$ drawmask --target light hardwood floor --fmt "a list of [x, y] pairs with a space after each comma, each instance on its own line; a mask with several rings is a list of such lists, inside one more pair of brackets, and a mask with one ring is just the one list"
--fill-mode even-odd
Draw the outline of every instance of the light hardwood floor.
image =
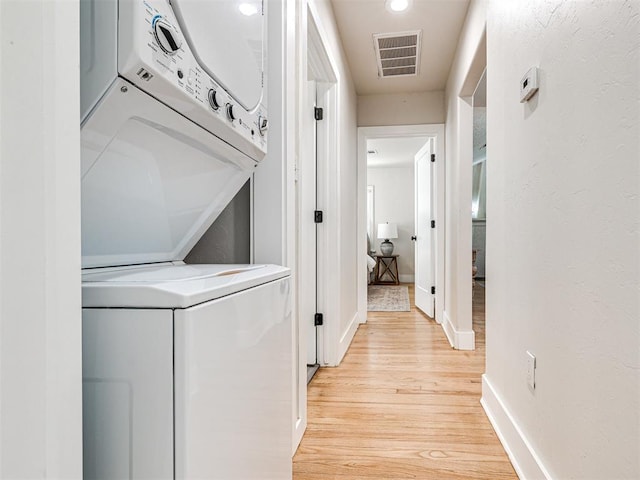
[[[478, 330], [477, 349], [471, 353], [451, 349], [440, 326], [413, 307], [413, 288], [411, 284], [410, 291], [412, 312], [369, 312], [367, 324], [360, 327], [348, 352], [340, 367], [320, 369], [309, 386], [307, 431], [293, 460], [294, 480], [453, 479], [518, 479], [479, 402], [481, 394], [481, 375], [484, 370], [484, 323], [477, 310], [474, 316], [474, 325]], [[484, 304], [484, 290], [476, 289], [475, 295]]]

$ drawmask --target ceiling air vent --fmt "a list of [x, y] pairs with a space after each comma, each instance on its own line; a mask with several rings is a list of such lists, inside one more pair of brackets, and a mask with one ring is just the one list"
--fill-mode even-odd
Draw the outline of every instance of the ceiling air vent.
[[378, 76], [382, 78], [386, 77], [413, 76], [417, 75], [419, 66], [417, 61], [420, 57], [421, 30], [397, 33], [373, 34], [378, 70]]

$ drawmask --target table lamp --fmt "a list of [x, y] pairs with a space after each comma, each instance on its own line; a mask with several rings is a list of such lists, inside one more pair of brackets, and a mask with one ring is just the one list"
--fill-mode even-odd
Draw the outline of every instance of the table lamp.
[[380, 249], [383, 256], [391, 256], [393, 252], [394, 246], [390, 239], [394, 239], [398, 238], [397, 225], [394, 223], [388, 223], [384, 223], [378, 224], [378, 239], [385, 239], [380, 245]]

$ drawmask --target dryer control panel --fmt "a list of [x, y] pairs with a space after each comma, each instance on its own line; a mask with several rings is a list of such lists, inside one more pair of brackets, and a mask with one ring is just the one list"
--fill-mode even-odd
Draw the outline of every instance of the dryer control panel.
[[[181, 30], [171, 7], [166, 0], [121, 0], [119, 12], [118, 47], [118, 70], [122, 76], [146, 92], [257, 161], [262, 160], [267, 150], [267, 139], [268, 121], [265, 90], [262, 83], [262, 97], [258, 106], [248, 110], [233, 97], [233, 85], [223, 86], [199, 64], [186, 39], [188, 33]], [[215, 48], [225, 48], [216, 44]]]

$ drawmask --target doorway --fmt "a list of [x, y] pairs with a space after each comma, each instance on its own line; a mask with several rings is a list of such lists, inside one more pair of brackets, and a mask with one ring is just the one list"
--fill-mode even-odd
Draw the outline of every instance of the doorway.
[[471, 206], [472, 220], [472, 327], [477, 339], [484, 338], [485, 322], [486, 263], [486, 244], [487, 210], [486, 205], [487, 165], [486, 114], [486, 69], [480, 79], [472, 97], [473, 117], [473, 141]]
[[[409, 125], [405, 126], [358, 127], [358, 235], [359, 251], [363, 253], [358, 258], [358, 308], [361, 313], [360, 322], [366, 323], [367, 301], [367, 289], [369, 278], [367, 264], [368, 256], [364, 253], [379, 249], [380, 238], [368, 239], [367, 192], [370, 180], [376, 174], [368, 175], [369, 158], [368, 151], [376, 149], [376, 145], [383, 145], [379, 141], [405, 138], [420, 139], [418, 149], [425, 144], [425, 139], [432, 142], [435, 161], [434, 166], [433, 212], [429, 222], [444, 218], [444, 125]], [[441, 289], [435, 288], [435, 304], [434, 317], [437, 322], [441, 323], [444, 300], [444, 228], [435, 228], [434, 233], [434, 276], [436, 285], [442, 285]], [[373, 223], [376, 227], [381, 222], [392, 221], [392, 219], [383, 219], [381, 209], [394, 203], [391, 198], [385, 201], [379, 193], [379, 187], [375, 185], [375, 219]], [[405, 236], [413, 255], [415, 255], [410, 239], [415, 233], [415, 218], [411, 213], [408, 223], [409, 227], [405, 231]], [[410, 197], [412, 208], [414, 200], [412, 184], [408, 188], [411, 193]], [[416, 149], [411, 159], [411, 171], [414, 169]], [[415, 269], [412, 278], [403, 277], [400, 269], [400, 277], [413, 282], [415, 278]]]
[[415, 178], [415, 156], [430, 139], [426, 136], [410, 137], [372, 138], [367, 140], [367, 218], [368, 252], [375, 260], [375, 255], [381, 253], [380, 245], [386, 238], [381, 237], [380, 225], [394, 225], [397, 232], [396, 238], [389, 238], [393, 245], [392, 254], [397, 255], [396, 259], [399, 283], [415, 283], [415, 248], [412, 239], [416, 233], [414, 206], [415, 202], [414, 190]]
[[324, 48], [324, 42], [315, 22], [313, 12], [309, 8], [307, 18], [306, 72], [303, 76], [304, 91], [301, 98], [300, 123], [301, 133], [300, 158], [296, 174], [296, 200], [298, 224], [297, 255], [299, 274], [297, 282], [298, 300], [298, 311], [301, 324], [301, 342], [306, 346], [300, 356], [307, 370], [307, 384], [319, 367], [329, 363], [332, 350], [331, 340], [326, 331], [332, 318], [338, 318], [333, 314], [332, 305], [326, 302], [327, 286], [331, 281], [330, 274], [326, 269], [328, 252], [327, 245], [331, 244], [330, 237], [335, 219], [329, 219], [327, 213], [332, 211], [335, 183], [327, 180], [336, 176], [332, 160], [335, 156], [337, 110], [336, 81], [335, 69]]

